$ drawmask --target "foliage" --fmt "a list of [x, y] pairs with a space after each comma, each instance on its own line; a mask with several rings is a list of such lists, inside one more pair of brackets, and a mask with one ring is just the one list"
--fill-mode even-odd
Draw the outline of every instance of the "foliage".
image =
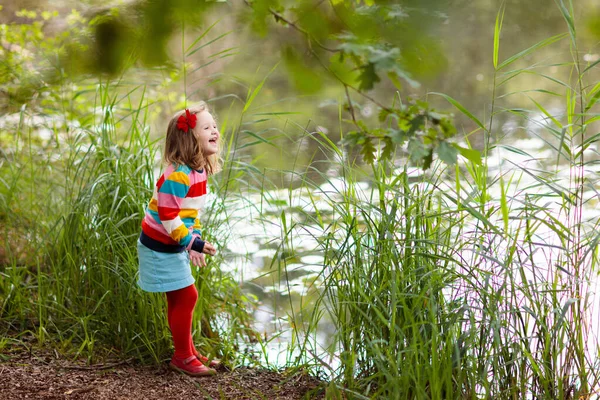
[[[65, 72], [70, 76], [91, 73], [116, 77], [132, 67], [148, 67], [169, 65], [173, 62], [166, 49], [169, 38], [182, 26], [188, 29], [197, 27], [208, 10], [216, 7], [237, 12], [259, 34], [283, 35], [285, 39], [279, 45], [288, 72], [297, 90], [307, 93], [316, 93], [323, 85], [322, 73], [346, 89], [349, 120], [356, 128], [348, 144], [358, 146], [365, 162], [372, 163], [375, 159], [374, 153], [380, 145], [383, 149], [377, 158], [390, 159], [396, 147], [406, 141], [410, 143], [408, 150], [411, 160], [427, 169], [436, 151], [445, 162], [454, 163], [459, 153], [450, 141], [454, 133], [448, 116], [438, 114], [434, 117], [426, 102], [418, 101], [399, 109], [371, 97], [368, 93], [378, 84], [392, 84], [402, 91], [404, 81], [411, 87], [418, 87], [418, 82], [410, 76], [423, 67], [419, 61], [402, 53], [411, 54], [420, 43], [416, 38], [427, 38], [429, 29], [442, 17], [437, 13], [429, 12], [427, 6], [418, 7], [376, 2], [366, 5], [351, 1], [323, 2], [316, 6], [310, 1], [293, 2], [249, 1], [242, 7], [212, 2], [174, 2], [164, 1], [136, 2], [124, 7], [102, 9], [86, 20], [74, 13], [70, 21], [74, 29], [53, 39], [41, 56], [53, 59], [60, 67], [43, 74], [36, 73], [37, 79], [24, 86], [22, 78], [18, 79], [20, 90], [27, 87], [27, 92], [13, 100], [28, 98], [35, 92], [43, 92], [44, 84], [61, 78]], [[393, 128], [401, 133], [388, 134], [357, 119], [357, 113], [348, 90], [373, 102], [390, 116], [397, 116], [399, 124]], [[42, 26], [35, 22], [36, 47], [44, 49]], [[14, 42], [22, 42], [32, 35], [30, 31]], [[439, 49], [431, 48], [426, 51], [442, 56]], [[15, 64], [8, 59], [7, 65]]]
[[[151, 195], [151, 183], [154, 178], [156, 143], [149, 138], [147, 101], [141, 87], [132, 91], [141, 91], [138, 103], [116, 103], [118, 84], [99, 84], [95, 96], [102, 114], [78, 118], [79, 125], [66, 140], [55, 143], [60, 157], [38, 158], [35, 152], [15, 155], [2, 169], [9, 185], [1, 190], [3, 214], [19, 217], [28, 216], [15, 205], [18, 200], [36, 222], [30, 227], [28, 248], [38, 249], [40, 257], [23, 266], [11, 240], [4, 244], [8, 256], [3, 260], [2, 271], [0, 319], [3, 332], [35, 330], [41, 343], [48, 341], [59, 347], [77, 346], [76, 352], [92, 360], [116, 348], [121, 354], [159, 361], [169, 352], [171, 342], [165, 319], [165, 300], [162, 296], [143, 294], [137, 287], [137, 264], [136, 245], [145, 203]], [[202, 333], [200, 345], [206, 352], [219, 353], [232, 360], [236, 357], [234, 350], [240, 337], [249, 335], [246, 310], [251, 300], [240, 293], [238, 285], [231, 276], [212, 267], [218, 263], [216, 258], [206, 270], [196, 272], [200, 297], [194, 324], [196, 334]], [[117, 136], [117, 120], [128, 119], [126, 134]], [[32, 198], [19, 198], [29, 187], [32, 191]], [[5, 221], [2, 229], [12, 229], [13, 221]], [[122, 116], [118, 110], [121, 106], [130, 111]], [[213, 227], [209, 220], [204, 226], [210, 231]], [[29, 119], [23, 111], [22, 119]], [[49, 184], [39, 184], [49, 179]], [[224, 320], [231, 321], [224, 327]]]
[[353, 146], [361, 145], [361, 153], [365, 161], [370, 164], [374, 163], [376, 149], [373, 142], [384, 143], [379, 156], [379, 161], [388, 161], [395, 158], [396, 146], [402, 146], [407, 149], [409, 159], [416, 164], [421, 164], [424, 169], [429, 169], [433, 160], [434, 149], [441, 160], [450, 165], [455, 164], [459, 153], [471, 161], [478, 163], [480, 159], [479, 152], [446, 141], [455, 135], [456, 130], [447, 116], [434, 111], [428, 110], [428, 104], [417, 100], [416, 104], [403, 105], [399, 108], [389, 109], [382, 109], [379, 115], [379, 120], [387, 124], [387, 128], [370, 129], [361, 121], [355, 121], [360, 131], [349, 131], [344, 138], [344, 143]]
[[[181, 95], [165, 90], [170, 81], [180, 79], [178, 71], [132, 71], [143, 85], [131, 80], [89, 76], [85, 63], [68, 65], [65, 61], [75, 50], [84, 56], [90, 42], [86, 36], [104, 17], [85, 19], [74, 11], [67, 19], [72, 32], [49, 35], [43, 21], [50, 21], [58, 15], [21, 11], [18, 16], [35, 20], [31, 23], [2, 25], [3, 38], [11, 41], [3, 54], [4, 114], [2, 118], [0, 170], [0, 230], [3, 238], [0, 253], [0, 333], [21, 336], [33, 331], [39, 342], [93, 360], [114, 351], [126, 356], [158, 362], [170, 352], [171, 342], [164, 315], [165, 301], [160, 295], [144, 295], [136, 286], [137, 260], [135, 248], [145, 204], [149, 198], [157, 164], [157, 142], [150, 138], [150, 123], [160, 112], [160, 107], [150, 105], [167, 101], [180, 108]], [[194, 327], [195, 335], [203, 338], [198, 344], [208, 353], [219, 353], [233, 362], [247, 356], [237, 352], [240, 337], [252, 337], [247, 311], [253, 300], [242, 292], [230, 273], [212, 268], [196, 272], [200, 296]], [[205, 227], [210, 230], [217, 221], [205, 221]], [[211, 265], [218, 265], [222, 260], [216, 257]]]
[[[497, 82], [492, 93], [492, 112], [485, 124], [450, 96], [443, 96], [485, 133], [484, 160], [474, 157], [452, 168], [434, 161], [429, 174], [413, 175], [407, 165], [397, 168], [384, 158], [373, 164], [372, 174], [364, 174], [343, 150], [321, 136], [312, 138], [328, 149], [337, 175], [309, 168], [319, 179], [314, 180], [302, 173], [300, 187], [290, 188], [283, 206], [275, 212], [282, 223], [278, 252], [280, 275], [291, 273], [291, 264], [316, 250], [298, 251], [293, 238], [310, 236], [323, 258], [321, 272], [310, 280], [317, 297], [290, 312], [296, 363], [311, 363], [333, 379], [326, 393], [332, 398], [384, 398], [435, 399], [524, 398], [557, 399], [592, 398], [600, 386], [598, 373], [598, 340], [596, 336], [594, 285], [597, 279], [598, 251], [598, 219], [585, 216], [586, 203], [596, 203], [597, 192], [585, 189], [597, 186], [597, 152], [591, 150], [599, 137], [589, 129], [599, 119], [596, 104], [597, 85], [586, 83], [595, 64], [581, 65], [572, 2], [556, 1], [569, 33], [549, 37], [502, 61], [499, 52], [504, 6], [497, 15], [493, 61]], [[551, 111], [530, 96], [531, 109], [508, 107], [499, 92], [503, 83], [523, 73], [539, 74], [555, 82], [562, 109]], [[572, 41], [572, 59], [557, 64], [574, 73], [567, 83], [547, 73], [557, 62], [547, 65], [534, 64], [543, 71], [532, 72], [529, 66], [503, 71], [509, 65], [565, 38]], [[519, 118], [520, 123], [536, 126], [528, 131], [553, 154], [544, 161], [513, 145], [494, 124], [505, 113]], [[319, 325], [328, 318], [335, 328], [329, 340], [319, 340]], [[534, 125], [537, 115], [543, 115], [548, 123]], [[362, 140], [357, 134], [347, 133], [348, 140]], [[527, 95], [536, 88], [508, 95]]]
[[[454, 164], [460, 149], [448, 141], [456, 134], [449, 117], [429, 110], [428, 104], [420, 100], [399, 108], [387, 106], [367, 95], [383, 78], [401, 90], [403, 81], [416, 88], [419, 84], [411, 76], [410, 71], [416, 69], [418, 63], [402, 55], [405, 48], [408, 53], [415, 44], [402, 39], [401, 31], [408, 37], [427, 36], [427, 28], [440, 16], [426, 11], [425, 7], [417, 8], [384, 2], [372, 2], [362, 6], [360, 2], [344, 1], [334, 2], [328, 6], [321, 4], [315, 6], [311, 1], [295, 2], [292, 6], [282, 2], [256, 0], [248, 3], [252, 8], [255, 16], [254, 28], [262, 34], [284, 30], [272, 26], [265, 21], [270, 16], [287, 31], [293, 30], [304, 36], [306, 41], [304, 54], [309, 56], [308, 62], [297, 62], [303, 58], [291, 43], [299, 41], [292, 36], [286, 49], [288, 69], [294, 81], [305, 82], [304, 86], [313, 91], [318, 82], [307, 77], [307, 67], [298, 68], [297, 65], [312, 63], [344, 86], [347, 96], [347, 109], [351, 117], [350, 122], [357, 128], [346, 136], [345, 143], [353, 147], [358, 147], [365, 163], [372, 164], [375, 160], [376, 147], [382, 146], [378, 159], [383, 160], [392, 160], [396, 147], [408, 142], [409, 159], [426, 169], [431, 165], [433, 153], [437, 152], [443, 161]], [[370, 127], [358, 118], [348, 90], [352, 90], [377, 104], [381, 109], [381, 123], [389, 119], [388, 129]], [[471, 157], [477, 157], [476, 153], [461, 151]], [[418, 22], [424, 24], [418, 29]]]

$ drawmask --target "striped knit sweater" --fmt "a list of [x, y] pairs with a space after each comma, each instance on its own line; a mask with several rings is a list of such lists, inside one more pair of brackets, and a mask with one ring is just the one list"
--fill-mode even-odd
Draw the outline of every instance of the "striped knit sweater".
[[204, 244], [201, 238], [201, 227], [198, 216], [204, 205], [206, 192], [207, 176], [205, 170], [197, 171], [187, 166], [177, 166], [169, 165], [156, 184], [152, 198], [147, 208], [142, 223], [142, 232], [140, 238], [140, 242], [150, 249], [161, 252], [174, 253], [181, 252], [187, 249], [191, 249], [201, 252]]

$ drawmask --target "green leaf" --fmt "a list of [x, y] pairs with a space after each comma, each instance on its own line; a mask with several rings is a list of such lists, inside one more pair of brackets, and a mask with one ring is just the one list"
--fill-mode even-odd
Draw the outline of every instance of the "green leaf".
[[563, 0], [557, 0], [554, 2], [556, 2], [564, 18], [567, 23], [569, 30], [569, 35], [571, 39], [572, 44], [576, 46], [576, 34], [575, 23], [573, 17], [569, 11], [564, 4]]
[[390, 109], [385, 108], [381, 108], [378, 114], [378, 118], [379, 122], [383, 122], [390, 116], [394, 116], [394, 115]]
[[449, 165], [455, 165], [459, 151], [452, 145], [445, 141], [441, 141], [436, 149], [439, 157], [442, 161]]
[[[530, 154], [520, 149], [510, 145], [498, 145], [497, 147], [505, 149], [516, 154], [533, 158]], [[489, 149], [491, 150], [495, 147], [493, 147]]]
[[570, 306], [578, 302], [579, 301], [575, 298], [569, 298], [565, 303], [559, 315], [559, 317], [555, 325], [555, 330], [563, 329], [562, 325], [565, 320], [565, 317]]
[[351, 85], [355, 85], [358, 79], [358, 75], [356, 69], [347, 61], [343, 57], [344, 53], [340, 52], [339, 54], [336, 54], [329, 59], [330, 63], [328, 67], [329, 71], [338, 79], [344, 83]]
[[351, 59], [355, 61], [357, 64], [361, 62], [361, 60], [366, 60], [368, 57], [368, 46], [357, 42], [357, 37], [351, 34], [343, 34], [335, 36], [341, 43], [338, 49], [340, 52], [340, 56], [343, 61], [345, 55], [349, 55]]
[[400, 50], [394, 47], [390, 48], [377, 47], [373, 46], [369, 46], [366, 48], [368, 51], [368, 62], [375, 64], [379, 68], [387, 70], [390, 70], [396, 67], [398, 60], [400, 56]]
[[510, 160], [506, 160], [536, 180], [541, 184], [547, 187], [559, 196], [564, 199], [572, 205], [573, 203], [574, 194], [569, 188], [565, 188], [551, 181], [538, 176], [529, 171], [528, 169], [516, 164]]
[[590, 137], [585, 140], [583, 144], [585, 146], [589, 146], [589, 144], [593, 143], [599, 140], [600, 140], [600, 133], [597, 133]]
[[586, 112], [596, 104], [600, 98], [600, 83], [597, 83], [590, 93], [591, 97], [588, 101], [588, 102], [585, 108], [585, 112]]
[[504, 76], [509, 76], [504, 80], [497, 85], [498, 87], [502, 86], [512, 79], [522, 74], [529, 74], [537, 76], [542, 77], [558, 84], [563, 87], [570, 89], [572, 87], [568, 84], [554, 77], [535, 71], [531, 71], [526, 68], [523, 68], [503, 73]]
[[387, 130], [387, 136], [389, 136], [393, 143], [397, 145], [403, 145], [407, 138], [407, 136], [405, 132], [401, 130], [393, 129], [393, 128]]
[[423, 170], [428, 170], [431, 165], [433, 161], [433, 151], [431, 148], [428, 152], [428, 153], [423, 159]]
[[322, 79], [315, 71], [305, 64], [304, 59], [298, 55], [294, 49], [288, 46], [283, 52], [284, 61], [293, 83], [296, 90], [305, 94], [313, 94], [319, 91], [322, 86]]
[[562, 124], [552, 115], [540, 104], [539, 103], [529, 96], [527, 96], [545, 116], [549, 118], [558, 128], [562, 128]]
[[487, 228], [498, 234], [501, 234], [500, 230], [493, 224], [491, 222], [485, 215], [480, 212], [475, 208], [469, 205], [467, 200], [463, 199], [456, 193], [457, 198], [452, 196], [452, 191], [446, 191], [442, 190], [440, 193], [445, 197], [457, 205], [459, 205], [468, 212], [475, 218], [485, 224]]
[[360, 82], [359, 89], [362, 90], [369, 90], [373, 88], [375, 83], [379, 82], [380, 79], [375, 70], [375, 65], [372, 63], [368, 63], [368, 64], [361, 66], [360, 69], [361, 72], [358, 78]]
[[[203, 48], [219, 40], [233, 32], [234, 31], [230, 31], [225, 33], [224, 33], [213, 39], [201, 45], [190, 51], [186, 54], [186, 58], [194, 54]], [[203, 37], [201, 36], [200, 40]]]
[[402, 90], [402, 84], [398, 76], [395, 72], [391, 71], [387, 73], [389, 78], [390, 79], [396, 88], [396, 89], [401, 90]]
[[562, 97], [563, 95], [558, 93], [543, 89], [533, 89], [529, 90], [521, 90], [509, 92], [504, 94], [497, 97], [498, 99], [511, 96], [517, 94], [523, 94], [532, 92], [536, 93], [540, 93], [547, 94], [551, 96]]
[[472, 149], [462, 147], [456, 144], [452, 145], [457, 149], [461, 156], [462, 156], [475, 164], [480, 165], [481, 165], [481, 155], [479, 151]]
[[254, 32], [262, 36], [266, 36], [268, 32], [268, 25], [266, 20], [270, 13], [270, 9], [272, 6], [270, 0], [253, 0], [251, 5], [253, 12], [253, 17], [251, 21], [251, 26]]
[[424, 115], [417, 115], [411, 120], [410, 120], [409, 124], [410, 126], [407, 132], [408, 136], [412, 136], [418, 131], [422, 129], [424, 125], [426, 119]]
[[[565, 144], [565, 140], [567, 129], [567, 127], [562, 127], [561, 130], [561, 134], [560, 141], [558, 147], [556, 164], [556, 168], [558, 168], [561, 154], [564, 154], [560, 150], [564, 145]], [[565, 158], [567, 158], [566, 155]]]
[[367, 137], [361, 149], [361, 155], [363, 156], [363, 160], [368, 164], [372, 165], [374, 163], [375, 159], [375, 158], [374, 154], [376, 150], [372, 142], [371, 138]]
[[[390, 79], [394, 79], [394, 77], [398, 77], [404, 79], [413, 88], [419, 88], [421, 84], [417, 81], [411, 78], [409, 74], [400, 68], [399, 68], [397, 64], [394, 67], [390, 68], [390, 73], [389, 71], [388, 75]], [[396, 80], [399, 78], [395, 78]], [[400, 87], [401, 89], [401, 84]]]
[[415, 137], [412, 137], [409, 141], [407, 151], [408, 149], [410, 159], [417, 163], [419, 162], [429, 155], [429, 150], [425, 148], [425, 147], [422, 141]]
[[359, 141], [362, 137], [362, 135], [357, 131], [349, 131], [344, 137], [343, 142], [345, 145], [352, 146], [356, 146], [359, 142]]
[[452, 122], [449, 118], [444, 118], [440, 121], [439, 125], [442, 130], [442, 131], [447, 138], [455, 136], [457, 132], [456, 128]]
[[381, 152], [380, 160], [390, 160], [392, 157], [393, 151], [395, 148], [395, 146], [390, 137], [385, 137], [384, 139], [383, 137], [384, 147], [382, 153]]

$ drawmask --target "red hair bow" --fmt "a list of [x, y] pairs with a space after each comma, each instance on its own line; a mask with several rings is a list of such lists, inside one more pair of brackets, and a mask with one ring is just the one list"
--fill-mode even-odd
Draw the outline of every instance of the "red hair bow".
[[182, 115], [178, 118], [177, 123], [177, 128], [187, 133], [190, 128], [192, 129], [195, 128], [196, 124], [197, 117], [195, 114], [191, 114], [189, 110], [185, 109], [186, 115]]

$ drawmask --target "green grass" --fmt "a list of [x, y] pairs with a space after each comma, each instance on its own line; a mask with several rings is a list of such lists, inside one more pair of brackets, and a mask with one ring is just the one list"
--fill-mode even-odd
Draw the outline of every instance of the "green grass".
[[[162, 360], [170, 352], [171, 342], [165, 316], [165, 300], [162, 295], [143, 293], [136, 285], [137, 262], [136, 243], [145, 206], [151, 196], [152, 183], [155, 178], [157, 143], [150, 139], [147, 118], [148, 102], [143, 87], [138, 87], [136, 104], [123, 99], [118, 103], [119, 83], [100, 82], [95, 97], [96, 108], [102, 109], [102, 114], [79, 118], [89, 122], [73, 132], [69, 139], [56, 145], [61, 160], [39, 159], [37, 152], [19, 153], [2, 167], [9, 184], [2, 192], [5, 220], [2, 228], [27, 236], [27, 246], [21, 250], [36, 257], [25, 259], [19, 254], [11, 254], [20, 238], [11, 234], [5, 245], [9, 263], [2, 266], [0, 314], [3, 333], [14, 334], [24, 330], [34, 331], [40, 343], [74, 350], [74, 356], [85, 356], [91, 360], [112, 351], [142, 359]], [[203, 351], [234, 360], [238, 337], [246, 335], [247, 318], [246, 305], [235, 279], [213, 267], [219, 260], [213, 260], [212, 267], [196, 272], [200, 299], [196, 309], [194, 330]], [[233, 320], [225, 328], [215, 329], [217, 315], [228, 313]], [[213, 228], [208, 220], [205, 226], [208, 233]], [[32, 144], [29, 136], [23, 147]], [[117, 126], [128, 130], [117, 133]], [[116, 122], [119, 117], [126, 122]]]
[[[598, 221], [585, 219], [584, 209], [596, 196], [585, 192], [598, 181], [586, 169], [597, 161], [584, 159], [583, 151], [598, 139], [588, 132], [598, 88], [586, 83], [586, 71], [580, 63], [571, 5], [558, 2], [570, 32], [544, 40], [503, 61], [498, 59], [504, 7], [500, 9], [495, 29], [494, 54], [495, 77], [490, 119], [484, 123], [449, 96], [445, 97], [477, 125], [484, 138], [483, 164], [468, 161], [455, 168], [441, 166], [415, 180], [401, 168], [381, 162], [368, 174], [332, 142], [312, 136], [330, 157], [329, 161], [343, 180], [335, 193], [325, 192], [319, 184], [332, 178], [315, 168], [317, 179], [302, 178], [301, 189], [290, 189], [289, 198], [296, 196], [325, 201], [330, 212], [289, 207], [281, 207], [280, 276], [286, 272], [287, 261], [301, 256], [294, 247], [294, 234], [318, 226], [323, 233], [315, 236], [320, 254], [324, 254], [323, 271], [314, 283], [320, 292], [317, 301], [291, 311], [298, 362], [311, 363], [328, 374], [336, 385], [328, 388], [330, 398], [346, 397], [432, 399], [460, 398], [551, 399], [591, 398], [600, 386], [596, 361], [598, 344], [590, 325], [594, 320], [592, 284], [596, 281]], [[562, 109], [557, 115], [529, 96], [531, 89], [513, 93], [531, 98], [531, 110], [504, 107], [503, 84], [523, 72], [548, 77], [540, 64], [540, 73], [524, 67], [508, 71], [507, 67], [524, 63], [522, 58], [561, 39], [571, 39], [573, 59], [552, 64], [572, 71], [569, 83], [553, 78], [562, 94]], [[506, 149], [522, 155], [527, 153], [504, 144], [501, 130], [493, 123], [516, 115], [521, 123], [533, 122], [536, 112], [547, 117], [549, 123], [534, 133], [556, 154], [538, 168], [512, 164]], [[315, 338], [324, 312], [338, 329], [326, 349]], [[487, 164], [492, 156], [509, 158], [496, 170]], [[332, 353], [339, 361], [334, 368], [327, 365]]]

